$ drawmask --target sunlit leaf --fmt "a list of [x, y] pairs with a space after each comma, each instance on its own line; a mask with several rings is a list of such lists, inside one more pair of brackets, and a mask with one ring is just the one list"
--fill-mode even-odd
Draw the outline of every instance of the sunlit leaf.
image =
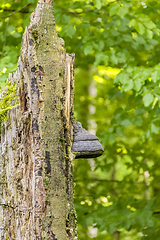
[[127, 14], [128, 10], [128, 9], [121, 6], [122, 7], [119, 7], [117, 14], [118, 15], [122, 18]]
[[153, 31], [148, 29], [147, 29], [145, 30], [146, 36], [150, 39], [154, 38], [153, 37]]
[[131, 121], [129, 119], [125, 119], [121, 121], [121, 125], [125, 127], [129, 127], [131, 125]]
[[136, 22], [134, 26], [138, 33], [143, 34], [145, 30], [145, 28], [143, 24], [138, 22]]
[[67, 29], [67, 35], [71, 37], [74, 35], [76, 30], [75, 29], [73, 25], [69, 25], [69, 27]]
[[87, 55], [93, 50], [93, 46], [91, 45], [87, 45], [84, 49], [84, 54]]
[[157, 26], [152, 22], [154, 21], [149, 20], [148, 21], [144, 21], [144, 25], [149, 29], [153, 29]]
[[129, 27], [133, 27], [132, 26], [134, 27], [136, 23], [136, 21], [137, 20], [134, 19], [130, 20], [129, 25]]
[[95, 0], [95, 6], [98, 10], [99, 9], [102, 7], [102, 3], [101, 0]]
[[110, 6], [112, 7], [109, 9], [109, 15], [112, 16], [116, 14], [117, 14], [119, 7], [120, 6], [116, 3]]
[[152, 122], [151, 128], [151, 132], [157, 134], [159, 133], [159, 130], [160, 128], [153, 123]]
[[148, 107], [153, 101], [154, 97], [152, 93], [149, 92], [145, 94], [143, 98], [143, 102], [146, 107]]
[[134, 88], [137, 92], [141, 89], [142, 85], [141, 81], [139, 80], [141, 79], [136, 79], [134, 82]]

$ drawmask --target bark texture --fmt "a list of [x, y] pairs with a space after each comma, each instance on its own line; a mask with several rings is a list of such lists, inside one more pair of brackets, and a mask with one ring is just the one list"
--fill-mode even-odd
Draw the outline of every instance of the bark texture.
[[50, 0], [48, 2], [40, 1], [31, 17], [31, 24], [25, 31], [22, 42], [21, 53], [18, 63], [18, 70], [14, 74], [10, 74], [9, 81], [17, 81], [18, 91], [20, 99], [20, 106], [14, 108], [8, 111], [8, 118], [2, 125], [2, 132], [0, 148], [0, 172], [1, 176], [0, 193], [0, 239], [17, 239], [19, 240], [38, 239], [70, 240], [77, 239], [76, 232], [76, 219], [73, 204], [73, 195], [72, 162], [74, 156], [71, 152], [71, 145], [73, 133], [73, 109], [74, 87], [74, 79], [73, 58], [66, 53], [64, 47], [64, 41], [57, 36], [53, 14], [53, 8]]

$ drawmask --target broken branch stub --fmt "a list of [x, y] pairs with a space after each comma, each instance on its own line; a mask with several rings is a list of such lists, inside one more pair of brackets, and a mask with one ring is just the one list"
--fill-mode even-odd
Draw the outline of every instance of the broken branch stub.
[[72, 148], [72, 150], [75, 154], [77, 159], [78, 158], [93, 158], [101, 156], [104, 151], [103, 147], [102, 146], [99, 141], [98, 137], [90, 133], [85, 129], [83, 128], [81, 123], [76, 121], [76, 122], [77, 123], [73, 124], [74, 132], [74, 138]]

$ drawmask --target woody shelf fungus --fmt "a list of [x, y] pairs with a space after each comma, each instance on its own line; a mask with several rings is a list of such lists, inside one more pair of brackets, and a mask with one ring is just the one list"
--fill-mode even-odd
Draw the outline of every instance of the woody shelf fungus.
[[104, 150], [98, 139], [95, 135], [90, 133], [85, 129], [83, 128], [81, 123], [76, 121], [76, 122], [77, 123], [73, 124], [74, 132], [74, 138], [72, 148], [72, 150], [75, 154], [77, 159], [78, 158], [95, 158], [101, 156], [104, 151]]

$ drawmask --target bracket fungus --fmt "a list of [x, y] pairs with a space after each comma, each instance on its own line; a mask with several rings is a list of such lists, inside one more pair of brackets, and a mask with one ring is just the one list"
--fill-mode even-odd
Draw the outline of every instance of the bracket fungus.
[[73, 123], [74, 135], [72, 150], [75, 153], [76, 157], [77, 158], [92, 158], [99, 157], [104, 151], [103, 147], [102, 146], [99, 141], [98, 137], [97, 137], [93, 134], [89, 133], [86, 129], [83, 128], [81, 123], [76, 121], [74, 125]]

